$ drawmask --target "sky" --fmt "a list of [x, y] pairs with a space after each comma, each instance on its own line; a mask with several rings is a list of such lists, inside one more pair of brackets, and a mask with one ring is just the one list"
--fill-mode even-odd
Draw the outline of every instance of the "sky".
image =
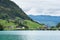
[[11, 0], [14, 2], [21, 8], [22, 8], [23, 11], [28, 15], [45, 15], [56, 16], [60, 16], [60, 0]]

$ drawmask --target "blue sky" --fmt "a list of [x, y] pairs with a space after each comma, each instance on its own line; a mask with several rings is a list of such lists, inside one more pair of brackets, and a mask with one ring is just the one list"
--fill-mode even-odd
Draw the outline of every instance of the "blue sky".
[[13, 1], [21, 8], [22, 8], [27, 15], [45, 15], [56, 16], [60, 16], [60, 0], [11, 0]]

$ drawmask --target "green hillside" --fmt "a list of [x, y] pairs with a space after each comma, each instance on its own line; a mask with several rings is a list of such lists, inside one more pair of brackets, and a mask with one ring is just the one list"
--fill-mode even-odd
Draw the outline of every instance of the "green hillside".
[[30, 30], [31, 29], [37, 29], [45, 27], [41, 24], [39, 24], [35, 22], [33, 22], [29, 20], [24, 20], [24, 24], [28, 26]]

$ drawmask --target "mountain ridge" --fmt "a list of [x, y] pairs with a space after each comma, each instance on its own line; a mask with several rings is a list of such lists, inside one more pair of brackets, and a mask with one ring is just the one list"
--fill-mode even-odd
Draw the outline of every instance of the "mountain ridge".
[[[4, 0], [0, 0], [0, 14], [4, 16], [2, 13], [4, 13], [5, 14], [5, 16], [8, 16], [12, 18], [15, 18], [16, 16], [21, 17], [22, 19], [28, 19], [28, 20], [32, 20], [31, 18], [28, 17], [28, 15], [27, 15], [23, 12], [23, 10], [19, 7], [15, 3], [9, 0], [5, 0], [5, 1]], [[13, 14], [13, 16], [10, 15]], [[23, 15], [22, 17], [21, 15]], [[23, 17], [24, 16], [24, 17]], [[2, 18], [2, 17], [1, 18]]]
[[60, 22], [59, 19], [60, 21], [60, 16], [55, 16], [43, 15], [29, 15], [32, 19], [40, 23], [47, 24], [45, 25], [52, 26], [56, 26], [56, 24]]

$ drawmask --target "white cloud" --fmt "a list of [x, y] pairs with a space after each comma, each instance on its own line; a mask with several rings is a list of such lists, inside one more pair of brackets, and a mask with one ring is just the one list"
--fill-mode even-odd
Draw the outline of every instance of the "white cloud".
[[[45, 15], [56, 16], [60, 16], [60, 9], [39, 9], [33, 8], [27, 12], [26, 13], [29, 15]], [[29, 13], [30, 14], [28, 14], [28, 13]]]
[[[35, 15], [39, 14], [37, 10], [34, 8], [32, 8], [32, 9], [26, 12], [28, 15]], [[28, 13], [29, 13], [30, 14], [28, 14]]]
[[29, 14], [36, 15], [47, 15], [56, 16], [60, 16], [60, 0], [11, 0], [13, 1], [18, 5], [24, 10], [26, 14], [31, 15]]

